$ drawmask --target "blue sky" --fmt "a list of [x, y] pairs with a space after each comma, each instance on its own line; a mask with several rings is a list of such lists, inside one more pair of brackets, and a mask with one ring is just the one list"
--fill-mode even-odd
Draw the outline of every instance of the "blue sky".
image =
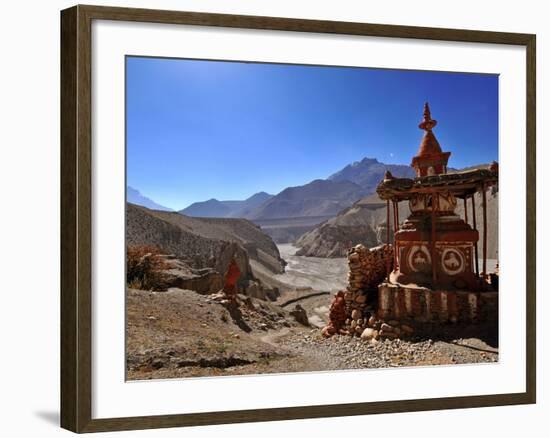
[[498, 76], [489, 75], [336, 67], [327, 67], [128, 57], [126, 75], [127, 107], [127, 183], [162, 205], [180, 210], [193, 202], [216, 198], [221, 200], [244, 199], [261, 190], [275, 194], [289, 186], [301, 185], [317, 178], [325, 178], [349, 164], [367, 156], [386, 163], [410, 164], [411, 157], [416, 154], [423, 131], [418, 129], [424, 102], [428, 101], [438, 125], [434, 130], [443, 150], [453, 152], [448, 165], [456, 168], [498, 160]]

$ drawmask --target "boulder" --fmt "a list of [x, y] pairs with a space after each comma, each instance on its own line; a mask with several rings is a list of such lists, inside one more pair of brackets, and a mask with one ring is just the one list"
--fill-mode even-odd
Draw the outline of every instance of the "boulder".
[[372, 328], [368, 328], [364, 329], [361, 335], [361, 338], [367, 340], [375, 339], [377, 338], [379, 334], [378, 331]]
[[264, 300], [268, 300], [268, 297], [265, 290], [262, 286], [258, 281], [251, 280], [250, 279], [246, 288], [245, 292], [247, 296], [256, 298]]
[[291, 316], [293, 316], [296, 321], [301, 324], [305, 326], [310, 326], [306, 310], [300, 305], [296, 304], [293, 310], [289, 312]]

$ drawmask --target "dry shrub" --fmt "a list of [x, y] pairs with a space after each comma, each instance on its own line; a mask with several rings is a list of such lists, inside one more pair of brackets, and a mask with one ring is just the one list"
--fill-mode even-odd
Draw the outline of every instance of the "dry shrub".
[[158, 247], [151, 245], [139, 245], [135, 246], [127, 246], [127, 268], [126, 273], [128, 286], [132, 288], [147, 290], [165, 290], [166, 288], [162, 271], [168, 269], [168, 265], [160, 256], [161, 253]]

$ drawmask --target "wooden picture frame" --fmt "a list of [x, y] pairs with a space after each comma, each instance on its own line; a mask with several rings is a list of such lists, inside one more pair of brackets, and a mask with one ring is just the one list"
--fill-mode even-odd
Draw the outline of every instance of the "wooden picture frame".
[[[536, 403], [536, 286], [535, 282], [536, 266], [535, 220], [536, 214], [536, 158], [535, 154], [536, 120], [535, 35], [525, 34], [373, 24], [266, 17], [89, 6], [76, 6], [61, 12], [61, 426], [75, 432], [90, 432], [297, 419], [479, 407]], [[92, 200], [91, 111], [92, 103], [91, 80], [92, 59], [91, 44], [91, 27], [93, 20], [108, 20], [303, 32], [498, 44], [524, 46], [526, 50], [526, 85], [527, 205], [526, 218], [527, 222], [526, 347], [526, 391], [522, 393], [344, 404], [188, 414], [92, 419], [92, 272], [91, 265], [92, 231]]]

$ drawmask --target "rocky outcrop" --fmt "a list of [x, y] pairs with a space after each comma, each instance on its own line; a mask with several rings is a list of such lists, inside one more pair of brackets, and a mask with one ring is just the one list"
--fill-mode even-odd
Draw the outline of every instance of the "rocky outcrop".
[[[188, 218], [178, 213], [154, 211], [138, 206], [127, 204], [126, 231], [127, 245], [132, 246], [151, 245], [159, 248], [163, 254], [170, 254], [172, 266], [166, 273], [168, 283], [172, 286], [204, 293], [211, 293], [220, 290], [223, 285], [222, 277], [226, 272], [233, 258], [241, 273], [238, 283], [239, 291], [246, 292], [251, 287], [255, 296], [266, 296], [261, 283], [254, 276], [249, 261], [251, 257], [255, 257], [268, 268], [280, 273], [283, 269], [283, 262], [274, 243], [254, 225], [247, 221], [234, 219], [238, 224], [216, 226], [216, 220], [199, 220], [195, 218]], [[254, 248], [245, 238], [259, 235], [265, 241]], [[238, 227], [240, 234], [235, 231]]]
[[211, 227], [217, 230], [219, 237], [225, 240], [233, 241], [237, 243], [245, 249], [250, 259], [257, 261], [276, 274], [283, 273], [286, 263], [280, 256], [279, 250], [270, 236], [263, 231], [260, 227], [245, 219], [221, 218], [194, 218], [203, 224]]
[[[368, 247], [373, 247], [386, 242], [385, 224], [386, 216], [385, 203], [379, 199], [377, 195], [371, 195], [358, 201], [350, 207], [341, 212], [338, 216], [327, 221], [301, 236], [295, 243], [300, 248], [296, 254], [300, 255], [318, 257], [346, 257], [349, 249], [355, 245], [362, 244]], [[406, 219], [405, 206], [400, 207], [400, 220]]]
[[290, 243], [294, 242], [302, 236], [324, 222], [333, 218], [335, 216], [314, 216], [310, 217], [286, 218], [254, 220], [254, 223], [260, 226], [263, 232], [271, 237], [274, 242], [278, 243]]
[[296, 304], [293, 310], [290, 311], [290, 315], [300, 324], [309, 327], [309, 322], [306, 310], [299, 304]]
[[196, 268], [213, 267], [224, 272], [234, 252], [244, 277], [248, 280], [250, 269], [245, 268], [249, 258], [256, 260], [274, 273], [283, 273], [285, 264], [274, 242], [257, 226], [245, 219], [215, 218], [193, 218], [176, 213], [151, 210], [131, 204], [127, 204], [126, 214], [127, 230], [127, 243], [131, 245], [151, 244], [162, 248], [165, 253], [174, 254]]
[[313, 231], [302, 236], [295, 244], [300, 247], [296, 254], [302, 256], [325, 257], [344, 257], [352, 246], [361, 243], [371, 246], [377, 244], [377, 237], [375, 232], [369, 225], [344, 226], [340, 226], [330, 223], [326, 223]]
[[[234, 242], [214, 238], [206, 237], [182, 223], [178, 223], [177, 216], [182, 216], [177, 213], [159, 212], [128, 204], [126, 219], [127, 226], [126, 233], [127, 245], [137, 246], [142, 245], [151, 245], [159, 247], [164, 254], [173, 254], [190, 267], [196, 269], [211, 268], [219, 272], [225, 272], [232, 257], [236, 258], [245, 278], [251, 278], [252, 274], [249, 266], [247, 253], [243, 248]], [[172, 215], [175, 220], [170, 220]]]
[[191, 290], [201, 294], [208, 294], [219, 291], [223, 286], [223, 277], [219, 272], [212, 268], [194, 269], [190, 267], [185, 263], [177, 258], [173, 255], [163, 255], [167, 268], [163, 273], [163, 277], [166, 284], [166, 288], [175, 287], [180, 289]]

